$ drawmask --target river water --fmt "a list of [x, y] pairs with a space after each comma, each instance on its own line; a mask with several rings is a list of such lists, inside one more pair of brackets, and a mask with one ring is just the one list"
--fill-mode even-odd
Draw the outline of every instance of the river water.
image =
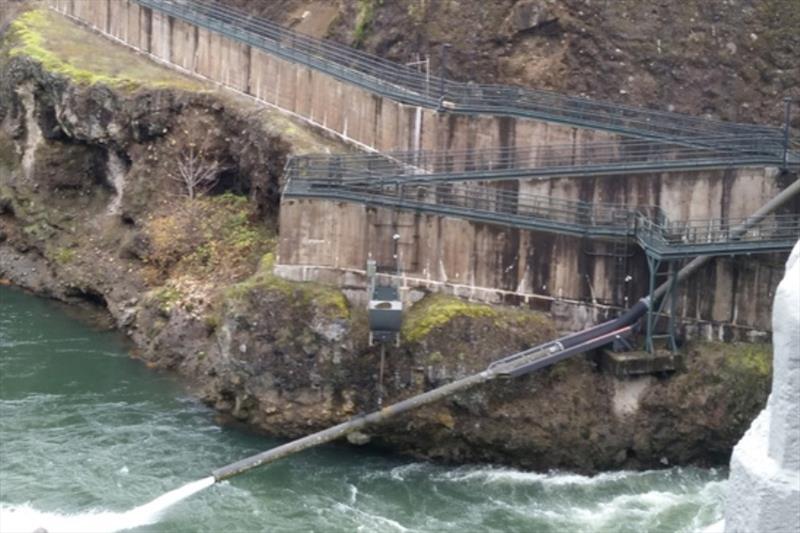
[[[645, 472], [614, 472], [588, 477], [563, 472], [531, 473], [489, 466], [446, 467], [337, 446], [312, 450], [211, 487], [205, 480], [212, 469], [275, 445], [275, 441], [215, 424], [212, 411], [193, 400], [172, 376], [154, 372], [129, 357], [129, 346], [118, 334], [98, 330], [71, 316], [60, 305], [0, 286], [0, 528], [1, 532], [46, 530], [85, 533], [97, 531], [247, 533], [256, 532], [391, 532], [400, 531], [453, 532], [658, 532], [693, 531], [720, 519], [726, 471], [682, 468]], [[147, 506], [141, 506], [181, 486], [181, 494], [173, 493]]]

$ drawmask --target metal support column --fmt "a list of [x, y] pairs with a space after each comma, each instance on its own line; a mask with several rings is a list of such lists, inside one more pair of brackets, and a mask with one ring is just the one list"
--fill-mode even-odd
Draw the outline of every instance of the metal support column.
[[380, 357], [379, 375], [378, 388], [378, 394], [377, 403], [378, 409], [382, 408], [383, 404], [383, 399], [385, 394], [384, 383], [385, 362], [386, 350], [386, 345], [383, 341], [381, 344]]
[[783, 170], [788, 170], [789, 146], [790, 131], [791, 111], [791, 107], [792, 101], [791, 97], [787, 96], [784, 99], [785, 110], [784, 125], [784, 143], [783, 166]]
[[448, 52], [451, 46], [449, 43], [444, 43], [441, 48], [440, 71], [439, 106], [440, 110], [444, 108], [443, 104], [445, 99], [445, 89], [447, 68], [447, 64]]
[[677, 345], [675, 332], [677, 300], [677, 271], [674, 260], [669, 265], [670, 275], [670, 286], [669, 290], [670, 306], [668, 332], [670, 349], [673, 353], [677, 353]]
[[399, 182], [395, 182], [395, 196], [400, 201], [398, 207], [392, 211], [392, 245], [394, 265], [396, 274], [400, 274], [399, 242], [400, 237], [399, 232], [399, 224], [400, 210], [402, 207], [402, 200], [401, 200], [404, 188]]
[[[654, 338], [667, 338], [669, 348], [673, 353], [677, 351], [676, 331], [676, 320], [678, 271], [673, 261], [670, 260], [667, 284], [667, 291], [660, 300], [659, 305], [648, 308], [646, 320], [646, 350], [651, 354], [655, 351]], [[655, 284], [658, 270], [664, 261], [647, 253], [648, 266], [650, 271], [650, 299], [654, 302]], [[667, 303], [667, 299], [669, 299], [668, 329], [666, 335], [655, 335], [655, 328], [658, 317], [664, 313]]]
[[[654, 351], [653, 338], [653, 330], [655, 325], [656, 315], [652, 305], [648, 307], [646, 319], [646, 349], [651, 355]], [[661, 262], [659, 259], [648, 254], [646, 255], [649, 271], [649, 293], [650, 301], [653, 301], [653, 297], [656, 287], [656, 275]]]

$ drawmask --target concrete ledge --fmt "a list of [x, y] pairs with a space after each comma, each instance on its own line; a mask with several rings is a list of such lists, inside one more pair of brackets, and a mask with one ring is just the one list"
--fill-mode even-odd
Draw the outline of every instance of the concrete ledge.
[[642, 351], [619, 353], [604, 348], [601, 352], [601, 368], [606, 372], [619, 378], [676, 371], [684, 368], [684, 354], [659, 351], [653, 354]]
[[[539, 294], [519, 292], [437, 280], [403, 274], [396, 275], [380, 273], [376, 280], [399, 287], [404, 305], [411, 306], [427, 292], [443, 293], [472, 301], [496, 305], [509, 305], [526, 307], [535, 310], [549, 313], [560, 331], [577, 331], [616, 316], [625, 310], [618, 307]], [[311, 281], [329, 284], [339, 287], [353, 304], [367, 305], [366, 293], [367, 283], [366, 270], [322, 265], [281, 263], [279, 258], [274, 270], [275, 275], [293, 281]], [[686, 339], [762, 341], [770, 336], [767, 332], [741, 325], [699, 320], [683, 316], [679, 331]]]

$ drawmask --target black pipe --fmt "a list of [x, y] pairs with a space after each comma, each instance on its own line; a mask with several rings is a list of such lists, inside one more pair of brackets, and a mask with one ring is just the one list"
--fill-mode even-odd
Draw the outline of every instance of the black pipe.
[[553, 365], [572, 356], [592, 350], [614, 342], [615, 340], [627, 337], [633, 333], [633, 325], [628, 325], [612, 331], [599, 335], [572, 347], [563, 349], [550, 355], [538, 358], [530, 363], [522, 365], [510, 371], [505, 375], [512, 378], [517, 377], [537, 371]]
[[[613, 341], [614, 337], [603, 344], [588, 346], [590, 344], [594, 344], [596, 340], [607, 337], [612, 333], [626, 328], [633, 329], [634, 324], [646, 314], [650, 305], [649, 296], [641, 299], [632, 307], [620, 316], [616, 318], [580, 331], [534, 347], [519, 353], [498, 360], [489, 365], [488, 369], [504, 368], [501, 374], [517, 376], [534, 371], [559, 361], [572, 355], [593, 349]], [[514, 372], [510, 373], [508, 369], [514, 364], [518, 365], [523, 361], [535, 355], [540, 356], [535, 359], [537, 363], [526, 371], [521, 373], [514, 367]]]
[[791, 97], [787, 96], [784, 99], [785, 110], [784, 127], [784, 136], [783, 143], [784, 141], [783, 164], [782, 168], [784, 171], [788, 170], [789, 152], [790, 146], [789, 139], [790, 141], [791, 108], [792, 101]]
[[589, 340], [606, 334], [611, 331], [633, 324], [646, 314], [651, 304], [649, 296], [641, 299], [632, 307], [620, 316], [616, 318], [568, 336], [561, 341], [562, 345], [567, 348], [583, 343]]

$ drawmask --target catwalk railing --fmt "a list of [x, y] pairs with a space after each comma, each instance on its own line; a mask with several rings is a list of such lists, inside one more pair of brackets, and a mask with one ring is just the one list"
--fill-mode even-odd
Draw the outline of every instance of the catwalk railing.
[[[778, 142], [764, 138], [738, 137], [736, 148], [707, 147], [667, 144], [651, 140], [632, 139], [600, 143], [533, 145], [503, 150], [435, 151], [415, 151], [380, 154], [315, 155], [293, 158], [287, 170], [289, 175], [305, 179], [356, 181], [393, 180], [409, 182], [486, 180], [554, 176], [576, 176], [704, 169], [715, 168], [757, 166], [782, 166], [783, 160], [782, 147]], [[709, 144], [715, 144], [720, 138], [697, 138]]]
[[734, 142], [727, 137], [754, 136], [781, 141], [784, 134], [777, 128], [705, 119], [677, 113], [660, 111], [569, 96], [547, 91], [508, 86], [458, 82], [421, 73], [412, 68], [377, 57], [331, 41], [316, 39], [219, 3], [200, 0], [134, 0], [139, 4], [226, 36], [288, 61], [307, 66], [340, 80], [405, 104], [465, 113], [525, 117], [617, 132], [646, 138], [692, 142], [697, 137], [714, 137], [720, 142]]
[[660, 221], [652, 219], [643, 213], [637, 213], [634, 233], [638, 242], [649, 255], [662, 259], [667, 258], [725, 254], [743, 254], [790, 250], [800, 238], [800, 214], [781, 215], [773, 215], [743, 233], [734, 235], [734, 230], [742, 225], [748, 219], [719, 219], [672, 221], [664, 219]]
[[584, 237], [608, 239], [635, 239], [650, 256], [661, 259], [705, 255], [769, 252], [790, 249], [800, 237], [800, 214], [774, 215], [743, 234], [731, 235], [731, 230], [741, 224], [744, 220], [728, 219], [670, 221], [659, 207], [651, 206], [631, 206], [612, 204], [597, 204], [522, 193], [489, 186], [447, 182], [412, 182], [394, 181], [350, 182], [334, 179], [305, 179], [292, 176], [288, 181], [283, 194], [285, 198], [331, 199], [368, 205], [447, 216], [511, 227]]

